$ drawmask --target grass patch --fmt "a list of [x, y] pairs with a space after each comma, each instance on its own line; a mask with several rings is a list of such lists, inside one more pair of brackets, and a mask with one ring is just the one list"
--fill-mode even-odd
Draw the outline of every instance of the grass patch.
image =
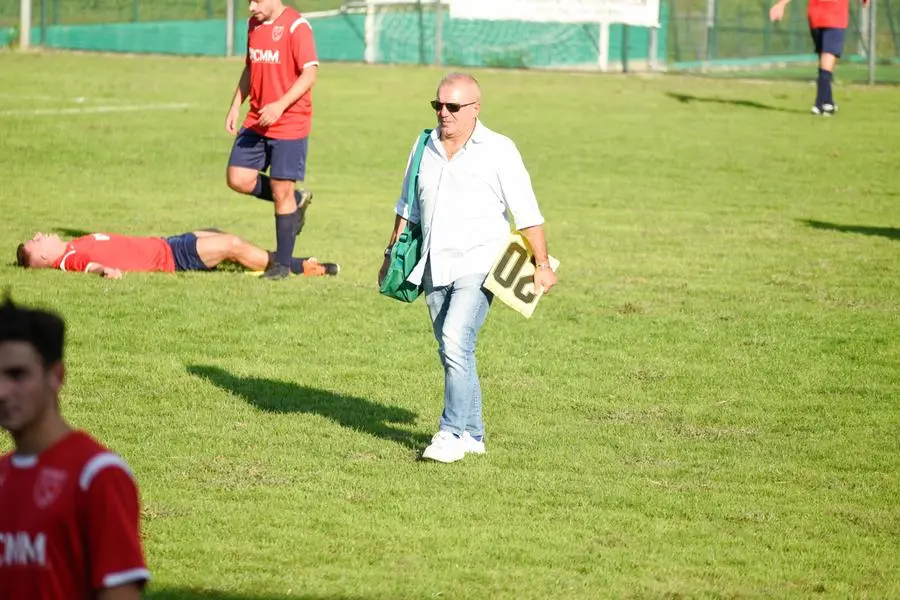
[[[900, 596], [897, 553], [900, 326], [897, 158], [900, 148], [900, 92], [895, 88], [838, 87], [841, 115], [821, 120], [805, 114], [813, 93], [805, 86], [680, 77], [630, 77], [482, 70], [485, 124], [517, 140], [546, 216], [551, 252], [562, 261], [559, 289], [543, 300], [531, 321], [496, 304], [482, 335], [478, 358], [485, 395], [488, 454], [447, 467], [414, 460], [437, 426], [443, 382], [423, 303], [403, 307], [377, 295], [374, 283], [411, 139], [434, 119], [426, 104], [442, 72], [430, 68], [324, 65], [316, 92], [308, 183], [317, 193], [297, 252], [343, 263], [340, 277], [266, 283], [232, 270], [212, 274], [128, 275], [123, 281], [10, 267], [17, 242], [39, 230], [167, 235], [212, 225], [267, 246], [274, 244], [271, 206], [227, 191], [223, 173], [231, 143], [222, 126], [241, 61], [39, 53], [0, 56], [0, 159], [4, 172], [0, 278], [18, 300], [58, 309], [69, 321], [69, 379], [63, 395], [64, 413], [126, 457], [141, 483], [146, 548], [154, 579], [149, 598], [282, 599], [475, 597], [490, 598], [887, 598]], [[54, 114], [49, 109], [185, 103], [179, 110]]]

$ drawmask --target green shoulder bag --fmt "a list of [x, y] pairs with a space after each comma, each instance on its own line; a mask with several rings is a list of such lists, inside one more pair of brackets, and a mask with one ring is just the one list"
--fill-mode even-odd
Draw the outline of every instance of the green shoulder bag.
[[[409, 303], [413, 302], [421, 293], [422, 289], [420, 285], [413, 284], [407, 280], [421, 257], [423, 238], [421, 224], [411, 224], [408, 220], [406, 226], [392, 247], [389, 266], [385, 276], [380, 285], [380, 293], [396, 300]], [[416, 198], [417, 184], [421, 162], [427, 143], [431, 133], [431, 129], [426, 129], [420, 134], [410, 167], [406, 197], [407, 201], [407, 214], [410, 214], [411, 207]]]

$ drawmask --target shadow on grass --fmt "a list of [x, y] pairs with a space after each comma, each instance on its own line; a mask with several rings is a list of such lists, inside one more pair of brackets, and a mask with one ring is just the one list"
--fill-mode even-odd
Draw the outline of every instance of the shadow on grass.
[[735, 106], [765, 110], [793, 113], [801, 113], [806, 112], [796, 109], [783, 108], [748, 100], [728, 99], [709, 97], [700, 97], [686, 94], [671, 92], [666, 92], [666, 95], [684, 104], [688, 104], [696, 102], [725, 104]]
[[292, 595], [288, 596], [268, 594], [255, 594], [233, 593], [210, 590], [205, 590], [182, 588], [164, 588], [155, 589], [152, 585], [143, 596], [145, 600], [363, 600], [362, 596], [316, 595]]
[[801, 220], [801, 222], [812, 228], [816, 229], [842, 232], [885, 237], [892, 240], [900, 240], [900, 228], [863, 226], [859, 225], [844, 225], [806, 219], [808, 220]]
[[64, 227], [57, 227], [52, 230], [63, 238], [76, 238], [86, 236], [96, 232], [70, 228]]
[[422, 433], [414, 433], [395, 426], [395, 424], [414, 424], [417, 414], [404, 408], [387, 406], [358, 397], [340, 395], [291, 383], [251, 377], [238, 377], [216, 366], [191, 365], [186, 368], [189, 373], [237, 395], [264, 411], [278, 413], [307, 413], [321, 415], [346, 428], [364, 432], [376, 437], [399, 443], [412, 449], [418, 449], [430, 441], [430, 436]]

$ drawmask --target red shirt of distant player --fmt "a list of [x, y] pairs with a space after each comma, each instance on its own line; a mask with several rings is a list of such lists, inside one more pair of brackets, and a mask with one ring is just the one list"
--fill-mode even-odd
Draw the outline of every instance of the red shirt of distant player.
[[7, 600], [94, 599], [99, 590], [131, 583], [143, 584], [151, 578], [144, 561], [139, 538], [139, 503], [136, 485], [125, 462], [83, 432], [73, 432], [37, 457], [8, 454], [0, 459], [0, 598]]
[[849, 22], [849, 0], [808, 0], [808, 16], [811, 28], [838, 28], [847, 29]]
[[136, 237], [111, 234], [96, 233], [69, 241], [63, 256], [53, 266], [64, 271], [85, 271], [89, 264], [94, 263], [128, 272], [175, 272], [175, 261], [171, 247], [166, 240], [158, 237]]
[[318, 62], [311, 25], [295, 10], [288, 6], [276, 20], [262, 23], [251, 17], [248, 28], [248, 47], [246, 63], [250, 70], [250, 107], [242, 127], [253, 129], [260, 134], [273, 139], [298, 139], [308, 137], [311, 129], [312, 107], [311, 90], [307, 92], [292, 105], [288, 107], [277, 121], [266, 129], [258, 125], [260, 109], [284, 96], [296, 81], [304, 69], [318, 66]]

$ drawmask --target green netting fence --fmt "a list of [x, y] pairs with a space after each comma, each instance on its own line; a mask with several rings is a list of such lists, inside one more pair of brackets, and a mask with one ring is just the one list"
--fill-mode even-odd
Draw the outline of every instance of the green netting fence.
[[[226, 0], [33, 0], [31, 44], [44, 47], [115, 52], [141, 52], [210, 55], [227, 54]], [[598, 68], [600, 32], [597, 24], [534, 23], [515, 21], [467, 21], [451, 19], [445, 7], [441, 14], [442, 62], [447, 65], [538, 68], [545, 67]], [[435, 2], [378, 10], [374, 48], [366, 49], [366, 16], [358, 11], [337, 11], [340, 4], [332, 0], [300, 2], [314, 26], [321, 60], [363, 61], [367, 58], [384, 63], [432, 63], [436, 61], [434, 40], [438, 30]], [[651, 34], [647, 28], [610, 26], [608, 41], [609, 62], [617, 69], [625, 62], [632, 65], [646, 64], [650, 60]], [[0, 0], [0, 44], [14, 44], [17, 36], [19, 0]], [[235, 53], [240, 54], [246, 41], [246, 4], [236, 1], [236, 16], [233, 34]], [[654, 57], [662, 62], [666, 55], [666, 31], [664, 27], [657, 37]], [[316, 15], [317, 10], [332, 10], [328, 15]]]
[[[638, 69], [655, 60], [662, 68], [719, 71], [781, 66], [814, 61], [803, 0], [790, 3], [783, 23], [773, 24], [768, 20], [769, 0], [663, 0], [654, 57], [647, 28], [611, 26], [608, 52], [611, 69], [619, 70], [622, 56]], [[226, 17], [228, 0], [33, 0], [31, 39], [34, 45], [56, 48], [119, 52], [144, 52], [207, 55], [228, 54]], [[598, 25], [451, 20], [445, 11], [441, 17], [442, 61], [445, 65], [544, 68], [597, 68], [599, 62]], [[298, 4], [311, 17], [318, 11], [333, 11], [313, 19], [319, 53], [323, 61], [364, 61], [388, 63], [435, 63], [436, 14], [433, 2], [378, 12], [374, 48], [366, 48], [366, 16], [358, 12], [337, 10], [343, 0], [304, 0]], [[877, 55], [885, 73], [896, 67], [900, 82], [900, 0], [878, 0]], [[853, 3], [844, 59], [863, 63], [867, 58], [866, 18], [857, 3]], [[18, 36], [19, 0], [0, 0], [0, 44], [14, 45]], [[235, 1], [234, 52], [240, 54], [246, 41], [246, 3], [240, 0]]]
[[[707, 0], [669, 0], [668, 43], [668, 68], [698, 70], [727, 74], [731, 71], [769, 69], [776, 67], [786, 74], [808, 74], [809, 70], [791, 68], [794, 63], [815, 62], [806, 13], [806, 1], [797, 0], [789, 4], [782, 22], [774, 24], [768, 18], [771, 2], [767, 0], [719, 0], [712, 4]], [[877, 0], [876, 23], [876, 54], [880, 79], [900, 82], [900, 0]], [[847, 33], [843, 61], [862, 64], [868, 60], [868, 34], [866, 13], [859, 2], [851, 0], [850, 24]], [[838, 72], [847, 73], [842, 66]]]

